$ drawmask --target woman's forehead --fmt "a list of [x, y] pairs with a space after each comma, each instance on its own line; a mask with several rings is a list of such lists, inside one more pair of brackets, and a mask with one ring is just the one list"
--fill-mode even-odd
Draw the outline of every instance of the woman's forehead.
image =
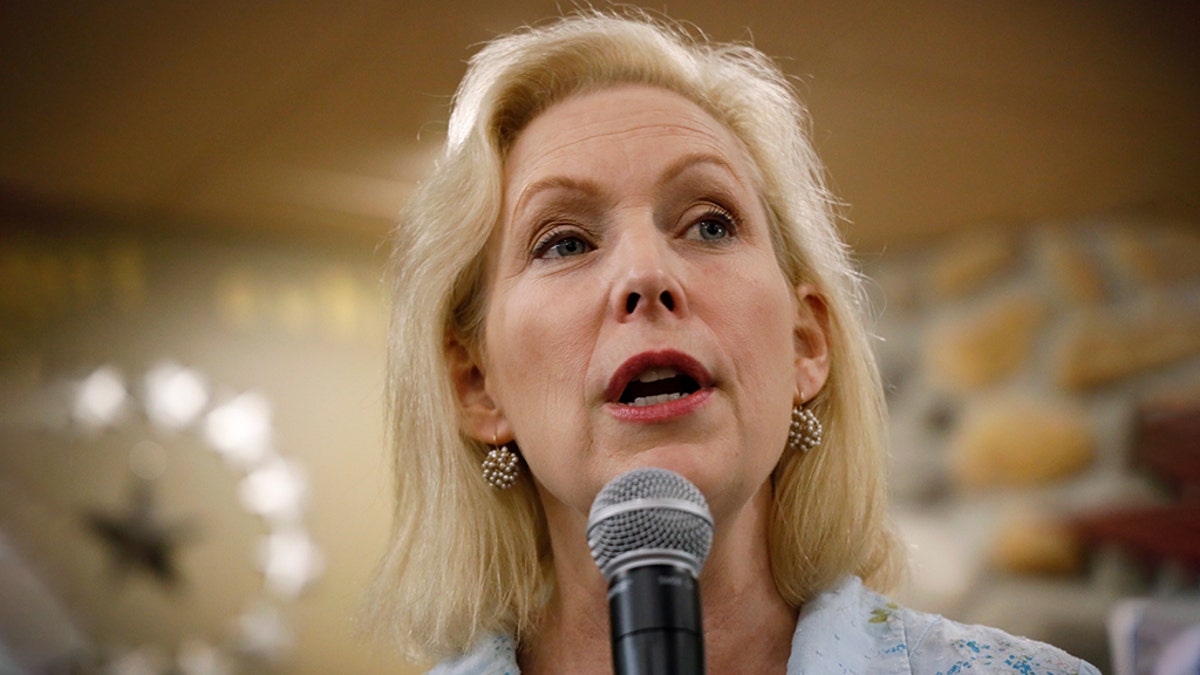
[[[621, 85], [574, 95], [552, 105], [531, 121], [515, 140], [505, 163], [505, 192], [510, 199], [526, 191], [532, 184], [552, 176], [557, 180], [587, 175], [608, 168], [603, 162], [643, 161], [646, 146], [673, 155], [654, 158], [669, 164], [665, 170], [680, 171], [685, 162], [679, 162], [680, 157], [692, 156], [697, 160], [725, 166], [742, 179], [750, 175], [749, 160], [740, 142], [729, 129], [697, 104], [674, 92], [646, 85]], [[621, 155], [636, 145], [644, 154], [633, 153], [631, 161]]]

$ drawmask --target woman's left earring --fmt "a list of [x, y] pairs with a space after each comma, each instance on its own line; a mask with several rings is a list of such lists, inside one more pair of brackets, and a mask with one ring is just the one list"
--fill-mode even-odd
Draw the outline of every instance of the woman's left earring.
[[501, 446], [495, 446], [489, 451], [482, 464], [482, 474], [487, 483], [496, 489], [502, 490], [510, 488], [516, 481], [519, 475], [519, 455], [509, 449], [509, 444]]
[[823, 426], [814, 413], [802, 404], [796, 404], [792, 410], [787, 445], [788, 449], [796, 452], [805, 453], [822, 443], [823, 431]]

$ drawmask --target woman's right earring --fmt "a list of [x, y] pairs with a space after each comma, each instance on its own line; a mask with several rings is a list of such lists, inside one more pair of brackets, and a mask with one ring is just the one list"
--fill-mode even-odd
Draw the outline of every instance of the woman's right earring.
[[501, 490], [510, 488], [516, 481], [519, 474], [519, 456], [506, 445], [493, 447], [488, 453], [482, 465], [482, 474], [484, 479], [494, 488]]
[[821, 423], [814, 413], [802, 404], [796, 404], [792, 410], [787, 443], [787, 449], [796, 452], [805, 453], [822, 443], [823, 428]]

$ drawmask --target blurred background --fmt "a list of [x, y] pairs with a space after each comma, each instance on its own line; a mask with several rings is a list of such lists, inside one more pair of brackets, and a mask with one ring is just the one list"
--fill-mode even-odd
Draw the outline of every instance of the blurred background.
[[[385, 313], [381, 280], [392, 218], [438, 152], [454, 87], [480, 41], [561, 12], [552, 0], [405, 2], [15, 2], [0, 7], [0, 672], [231, 673], [423, 672], [355, 634], [354, 609], [386, 540], [391, 504], [381, 405]], [[815, 143], [844, 206], [844, 232], [872, 283], [893, 424], [895, 520], [912, 549], [912, 579], [895, 595], [915, 607], [1053, 642], [1115, 673], [1150, 673], [1160, 655], [1183, 659], [1200, 623], [1200, 125], [1200, 5], [1180, 2], [677, 2], [645, 6], [691, 22], [717, 40], [750, 40], [782, 63], [810, 107]]]

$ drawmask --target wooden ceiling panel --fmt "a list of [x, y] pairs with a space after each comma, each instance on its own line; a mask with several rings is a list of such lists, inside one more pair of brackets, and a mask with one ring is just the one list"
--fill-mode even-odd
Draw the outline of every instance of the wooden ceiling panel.
[[[441, 135], [451, 93], [475, 45], [500, 32], [553, 15], [558, 3], [532, 0], [501, 4], [465, 0], [429, 4], [386, 1], [279, 3], [161, 3], [142, 0], [122, 3], [16, 2], [0, 7], [0, 193], [28, 204], [73, 204], [102, 211], [140, 213], [199, 226], [269, 227], [283, 229], [343, 228], [378, 236], [424, 169]], [[1139, 206], [1200, 219], [1200, 131], [1191, 119], [1200, 102], [1200, 68], [1195, 49], [1200, 13], [1185, 3], [836, 3], [682, 0], [669, 6], [672, 14], [723, 40], [751, 39], [795, 76], [812, 112], [816, 142], [848, 211], [850, 239], [867, 247], [892, 245], [980, 222], [1013, 222]]]

